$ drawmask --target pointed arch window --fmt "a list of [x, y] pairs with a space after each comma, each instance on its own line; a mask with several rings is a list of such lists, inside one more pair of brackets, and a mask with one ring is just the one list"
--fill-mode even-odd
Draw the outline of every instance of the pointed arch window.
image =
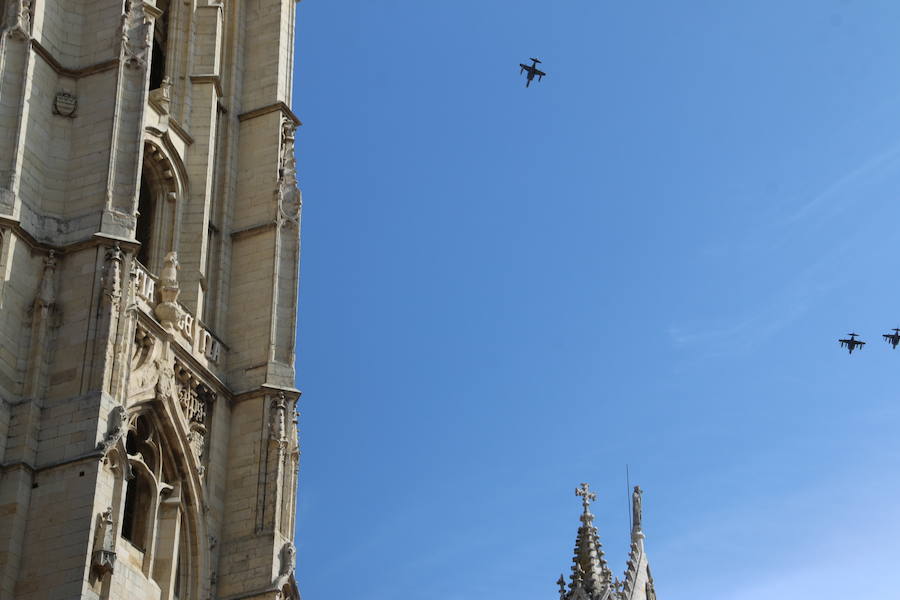
[[135, 236], [140, 245], [137, 255], [138, 261], [152, 272], [157, 272], [162, 265], [162, 258], [175, 247], [176, 200], [178, 196], [178, 181], [175, 176], [175, 167], [163, 152], [154, 143], [146, 142], [144, 149], [144, 155], [137, 201]]
[[152, 408], [147, 408], [131, 420], [125, 440], [128, 467], [131, 477], [125, 483], [120, 532], [123, 539], [139, 552], [125, 552], [125, 563], [148, 579], [155, 581], [161, 591], [161, 598], [184, 600], [197, 597], [199, 581], [197, 552], [198, 520], [196, 499], [192, 501], [189, 495], [184, 463], [179, 456], [179, 444], [171, 445], [166, 441], [174, 432], [164, 427]]
[[141, 462], [144, 469], [132, 469], [132, 478], [127, 484], [122, 523], [122, 535], [141, 551], [148, 547], [148, 515], [153, 508], [156, 485], [152, 479], [157, 463], [156, 452], [151, 443], [152, 435], [151, 427], [145, 418], [140, 417], [136, 420], [134, 429], [130, 431], [126, 439], [126, 450], [130, 457], [134, 457]]

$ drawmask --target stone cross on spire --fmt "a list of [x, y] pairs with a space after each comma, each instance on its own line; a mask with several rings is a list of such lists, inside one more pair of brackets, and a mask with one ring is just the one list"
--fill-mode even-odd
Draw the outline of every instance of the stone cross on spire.
[[597, 499], [597, 495], [593, 492], [591, 492], [588, 483], [581, 483], [579, 487], [575, 491], [576, 496], [582, 497], [582, 502], [585, 513], [589, 513], [590, 503]]

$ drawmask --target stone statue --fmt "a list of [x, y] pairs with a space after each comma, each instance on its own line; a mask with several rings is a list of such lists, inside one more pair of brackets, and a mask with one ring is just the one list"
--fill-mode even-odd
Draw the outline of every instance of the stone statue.
[[643, 492], [639, 486], [634, 486], [634, 490], [632, 496], [632, 515], [633, 519], [632, 524], [632, 528], [634, 532], [638, 532], [642, 530], [642, 494]]
[[176, 301], [180, 292], [177, 276], [179, 265], [176, 252], [171, 251], [165, 256], [160, 274], [160, 293], [161, 301], [156, 307], [154, 311], [161, 324], [169, 330], [174, 330], [179, 322], [182, 312]]
[[42, 307], [49, 307], [53, 305], [56, 299], [55, 278], [55, 271], [58, 263], [55, 251], [50, 250], [47, 256], [44, 260], [43, 272], [40, 285], [36, 299], [36, 304]]
[[177, 258], [177, 254], [175, 251], [171, 251], [164, 257], [163, 266], [160, 275], [160, 283], [165, 287], [178, 287], [177, 275], [177, 271], [179, 267], [179, 263]]
[[95, 550], [92, 557], [92, 571], [95, 577], [101, 578], [108, 574], [114, 572], [116, 559], [115, 544], [115, 534], [116, 532], [112, 515], [112, 507], [110, 507], [98, 516], [95, 540]]

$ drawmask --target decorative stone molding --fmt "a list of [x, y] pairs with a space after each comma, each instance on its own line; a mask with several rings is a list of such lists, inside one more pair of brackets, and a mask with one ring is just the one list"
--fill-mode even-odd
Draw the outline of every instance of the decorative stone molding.
[[53, 107], [53, 114], [55, 114], [67, 118], [75, 118], [78, 105], [78, 100], [76, 96], [67, 90], [62, 90], [56, 94]]

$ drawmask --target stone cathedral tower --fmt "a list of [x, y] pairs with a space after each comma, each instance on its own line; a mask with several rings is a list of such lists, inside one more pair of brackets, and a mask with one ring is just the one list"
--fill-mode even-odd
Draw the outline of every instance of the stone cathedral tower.
[[298, 457], [294, 368], [301, 200], [295, 177], [294, 140], [298, 120], [290, 109], [295, 0], [0, 0], [0, 599], [298, 600], [293, 539]]
[[568, 583], [562, 574], [558, 581], [560, 600], [656, 600], [656, 594], [647, 556], [644, 549], [644, 537], [642, 519], [642, 489], [635, 487], [632, 496], [632, 515], [631, 548], [623, 580], [614, 576], [604, 556], [597, 529], [593, 524], [594, 516], [590, 510], [590, 505], [596, 498], [596, 494], [590, 491], [588, 484], [582, 483], [576, 490], [576, 495], [582, 498], [583, 511], [580, 517], [581, 524], [577, 533], [570, 577]]

